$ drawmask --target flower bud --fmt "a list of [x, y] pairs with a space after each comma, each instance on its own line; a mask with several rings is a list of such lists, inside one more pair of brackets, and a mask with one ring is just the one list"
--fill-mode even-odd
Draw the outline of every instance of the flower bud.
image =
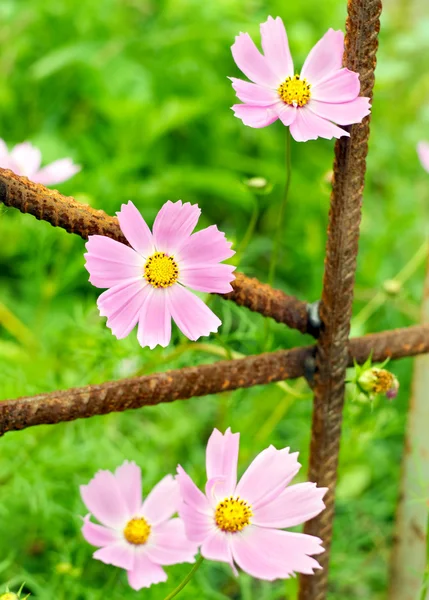
[[12, 592], [7, 592], [5, 593], [0, 595], [0, 600], [19, 600], [19, 596]]
[[367, 393], [371, 398], [377, 395], [385, 394], [387, 398], [392, 399], [396, 397], [399, 387], [399, 382], [393, 374], [385, 369], [374, 367], [363, 371], [357, 379], [357, 383], [361, 390]]

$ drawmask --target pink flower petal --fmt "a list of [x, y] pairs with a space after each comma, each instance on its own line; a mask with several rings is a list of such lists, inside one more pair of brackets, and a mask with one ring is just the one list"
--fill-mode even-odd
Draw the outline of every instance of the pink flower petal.
[[429, 172], [429, 143], [425, 142], [419, 142], [418, 147], [417, 145], [417, 150], [420, 161], [423, 167]]
[[352, 101], [358, 97], [360, 90], [359, 74], [345, 68], [335, 72], [327, 78], [317, 84], [312, 86], [311, 91], [311, 99], [331, 103], [343, 103]]
[[252, 505], [252, 509], [277, 497], [280, 492], [287, 486], [299, 470], [301, 465], [297, 461], [298, 453], [289, 454], [289, 448], [278, 450], [271, 446], [259, 453], [246, 470], [239, 482], [236, 489], [236, 495], [248, 502]]
[[201, 265], [185, 266], [180, 268], [179, 279], [180, 283], [197, 291], [215, 293], [227, 293], [233, 290], [230, 284], [235, 278], [234, 272], [237, 267], [225, 264], [203, 264]]
[[109, 527], [122, 530], [130, 516], [130, 512], [122, 496], [115, 476], [110, 471], [99, 471], [87, 485], [80, 486], [80, 491], [82, 499], [89, 511], [103, 524]]
[[16, 145], [12, 150], [10, 154], [10, 158], [16, 166], [16, 173], [27, 177], [31, 179], [33, 175], [37, 172], [41, 163], [41, 153], [39, 149], [35, 147], [29, 142], [23, 142], [23, 143]]
[[45, 185], [55, 185], [64, 182], [72, 177], [81, 170], [81, 166], [74, 164], [71, 158], [63, 158], [55, 161], [36, 172], [32, 177], [32, 181]]
[[142, 502], [142, 493], [141, 470], [134, 462], [125, 461], [121, 466], [116, 469], [115, 475], [120, 491], [128, 507], [130, 514], [136, 516], [139, 512]]
[[209, 439], [206, 450], [206, 461], [207, 479], [221, 478], [224, 480], [217, 484], [215, 493], [219, 501], [226, 497], [234, 494], [237, 477], [237, 470], [239, 446], [239, 433], [232, 434], [229, 427], [224, 435], [215, 428]]
[[227, 241], [224, 233], [219, 231], [215, 224], [191, 235], [186, 243], [176, 255], [177, 260], [187, 265], [193, 264], [214, 263], [220, 262], [233, 256], [235, 253], [231, 248], [232, 243]]
[[306, 482], [288, 487], [275, 498], [268, 502], [260, 505], [253, 510], [252, 524], [263, 527], [274, 528], [284, 528], [296, 526], [309, 520], [321, 512], [326, 507], [322, 499], [328, 488], [317, 488], [315, 483]]
[[136, 553], [134, 569], [127, 572], [130, 587], [137, 591], [143, 588], [147, 588], [154, 584], [167, 581], [167, 575], [163, 569], [158, 565], [154, 563], [143, 553]]
[[311, 99], [307, 107], [314, 113], [320, 117], [328, 120], [340, 125], [348, 125], [361, 122], [370, 112], [370, 99], [365, 97], [359, 97], [347, 103], [337, 104], [332, 104]]
[[179, 484], [181, 497], [185, 503], [191, 507], [193, 511], [206, 515], [210, 515], [212, 513], [210, 505], [205, 495], [202, 493], [189, 476], [180, 465], [178, 465], [176, 479]]
[[149, 257], [155, 251], [153, 237], [149, 228], [141, 214], [132, 202], [130, 200], [128, 203], [121, 206], [121, 210], [117, 213], [120, 226], [122, 232], [134, 250], [145, 258]]
[[207, 336], [211, 333], [217, 331], [221, 323], [217, 316], [209, 309], [201, 299], [180, 285], [177, 284], [168, 289], [169, 305], [172, 317], [179, 328], [185, 336], [194, 341], [198, 339], [202, 336]]
[[285, 126], [290, 126], [296, 118], [298, 111], [296, 107], [283, 103], [277, 106], [277, 113], [279, 118]]
[[90, 515], [87, 515], [84, 520], [84, 524], [82, 528], [82, 532], [83, 536], [87, 542], [94, 546], [99, 547], [115, 544], [121, 540], [121, 535], [118, 531], [90, 522]]
[[164, 522], [170, 518], [173, 514], [177, 512], [181, 502], [180, 490], [178, 482], [170, 475], [167, 475], [153, 488], [145, 500], [142, 507], [142, 513], [147, 520], [153, 525]]
[[310, 140], [314, 140], [320, 137], [327, 139], [338, 138], [344, 136], [349, 137], [349, 133], [329, 121], [319, 117], [306, 107], [297, 110], [297, 114], [296, 118], [290, 127], [290, 132], [293, 138], [298, 142], [302, 142]]
[[135, 562], [135, 548], [124, 540], [116, 543], [99, 549], [93, 554], [93, 558], [101, 561], [104, 563], [128, 570], [133, 569]]
[[183, 503], [179, 510], [179, 517], [183, 520], [187, 538], [193, 542], [200, 544], [217, 529], [214, 520], [213, 509], [210, 514], [204, 514], [196, 510], [193, 506]]
[[301, 71], [301, 78], [305, 78], [313, 86], [317, 83], [342, 67], [344, 48], [344, 35], [342, 31], [336, 31], [330, 29], [312, 49], [308, 55]]
[[154, 239], [157, 251], [172, 255], [179, 251], [184, 244], [188, 242], [189, 237], [196, 226], [201, 213], [198, 205], [193, 205], [179, 201], [174, 203], [170, 201], [166, 202], [158, 213], [154, 222], [153, 231]]
[[180, 519], [174, 518], [153, 528], [153, 536], [154, 542], [146, 548], [146, 555], [152, 562], [162, 565], [171, 565], [184, 562], [192, 563], [195, 562], [195, 555], [198, 550], [198, 546], [195, 542], [191, 542], [186, 536], [184, 522]]
[[97, 303], [101, 316], [108, 316], [107, 325], [118, 339], [122, 339], [128, 335], [137, 323], [140, 314], [149, 292], [149, 287], [143, 279], [136, 280], [138, 281], [129, 280], [104, 292], [99, 297]]
[[205, 539], [201, 547], [201, 555], [210, 560], [224, 562], [230, 564], [234, 570], [233, 564], [230, 540], [232, 536], [216, 528], [212, 534]]
[[280, 85], [281, 81], [278, 76], [274, 73], [268, 61], [259, 51], [250, 37], [247, 33], [240, 33], [235, 39], [232, 49], [233, 58], [241, 71], [252, 81], [260, 85], [270, 87], [276, 89]]
[[107, 288], [121, 283], [130, 278], [142, 278], [144, 267], [144, 259], [136, 252], [124, 244], [120, 243], [105, 236], [94, 235], [90, 236], [86, 245], [87, 253], [84, 255], [86, 260], [85, 267], [90, 274], [89, 280], [95, 287]]
[[137, 337], [141, 346], [153, 349], [158, 345], [165, 347], [169, 344], [171, 337], [171, 314], [168, 305], [168, 295], [166, 289], [154, 288], [148, 285], [147, 298], [139, 314], [138, 320], [139, 324]]
[[293, 533], [272, 529], [249, 526], [239, 533], [231, 536], [231, 545], [234, 560], [244, 571], [254, 577], [270, 581], [287, 578], [296, 573], [313, 574], [315, 569], [320, 569], [320, 564], [310, 556], [324, 551], [320, 545], [322, 541], [318, 538], [298, 533]]
[[279, 96], [276, 90], [231, 77], [233, 90], [234, 89], [239, 100], [245, 103], [258, 106], [270, 106], [279, 101]]
[[254, 128], [261, 128], [269, 125], [278, 119], [278, 113], [277, 115], [276, 105], [269, 107], [263, 107], [244, 104], [235, 104], [232, 108], [236, 117], [242, 120], [245, 125]]
[[261, 32], [262, 46], [265, 58], [271, 69], [278, 78], [280, 83], [290, 76], [294, 76], [294, 66], [289, 47], [287, 35], [285, 27], [280, 16], [275, 19], [269, 16], [267, 21], [260, 26]]
[[12, 162], [9, 156], [9, 154], [7, 146], [3, 139], [0, 138], [0, 167], [6, 169], [11, 169], [13, 170], [12, 166]]

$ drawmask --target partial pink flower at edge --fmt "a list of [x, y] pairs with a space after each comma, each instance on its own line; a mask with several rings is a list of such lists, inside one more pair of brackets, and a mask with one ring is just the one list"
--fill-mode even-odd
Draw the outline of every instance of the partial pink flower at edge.
[[317, 488], [315, 483], [289, 484], [300, 468], [296, 453], [289, 453], [289, 448], [278, 450], [271, 446], [257, 456], [237, 483], [237, 468], [239, 445], [239, 434], [232, 434], [229, 428], [223, 436], [216, 428], [208, 441], [206, 454], [207, 482], [204, 493], [199, 490], [180, 465], [176, 478], [179, 483], [183, 500], [179, 513], [185, 524], [186, 533], [189, 539], [201, 545], [200, 552], [206, 559], [228, 563], [236, 574], [235, 564], [253, 577], [270, 581], [287, 578], [296, 573], [312, 574], [321, 566], [312, 556], [323, 552], [322, 540], [313, 536], [285, 531], [283, 529], [301, 524], [319, 514], [325, 507], [322, 499], [326, 492], [326, 488]]
[[422, 141], [418, 143], [417, 148], [418, 155], [421, 163], [424, 169], [429, 172], [429, 143], [424, 141]]
[[113, 473], [106, 471], [99, 471], [91, 481], [80, 488], [83, 501], [90, 512], [101, 524], [95, 524], [90, 520], [91, 514], [85, 517], [82, 529], [83, 536], [90, 544], [99, 548], [93, 555], [96, 560], [127, 570], [129, 585], [136, 590], [167, 580], [167, 575], [162, 567], [185, 562], [194, 563], [198, 545], [186, 538], [183, 521], [179, 518], [172, 518], [177, 511], [181, 501], [179, 487], [171, 475], [164, 477], [153, 489], [143, 502], [142, 493], [141, 470], [135, 463], [126, 461]]
[[328, 139], [349, 136], [349, 133], [340, 127], [360, 122], [370, 111], [370, 98], [359, 97], [360, 88], [359, 75], [342, 66], [344, 47], [344, 34], [340, 31], [329, 30], [310, 52], [299, 75], [295, 72], [285, 27], [281, 18], [268, 17], [267, 21], [261, 24], [262, 49], [265, 54], [261, 54], [247, 33], [240, 33], [232, 47], [232, 53], [237, 66], [253, 83], [230, 77], [237, 96], [243, 103], [232, 106], [234, 113], [245, 125], [256, 128], [264, 127], [280, 119], [284, 125], [289, 127], [292, 137], [297, 141], [307, 141], [320, 137]]
[[68, 158], [59, 159], [51, 163], [44, 167], [40, 168], [42, 158], [40, 150], [32, 145], [29, 141], [17, 145], [9, 152], [4, 140], [0, 139], [0, 167], [12, 170], [15, 174], [28, 177], [31, 181], [45, 185], [55, 185], [64, 182], [72, 177], [81, 170], [80, 166], [73, 163], [72, 159]]
[[193, 340], [217, 331], [221, 322], [199, 297], [190, 291], [226, 293], [232, 291], [231, 283], [234, 279], [234, 266], [220, 263], [235, 254], [224, 234], [214, 225], [193, 234], [201, 213], [198, 206], [187, 203], [167, 201], [156, 216], [152, 233], [142, 216], [132, 202], [122, 205], [121, 211], [117, 213], [121, 230], [131, 247], [103, 236], [90, 236], [86, 246], [86, 268], [90, 274], [89, 281], [96, 287], [109, 289], [100, 295], [97, 303], [101, 316], [107, 316], [107, 325], [118, 339], [126, 338], [138, 323], [137, 339], [142, 347], [167, 346], [171, 338], [171, 320], [173, 319], [184, 335]]

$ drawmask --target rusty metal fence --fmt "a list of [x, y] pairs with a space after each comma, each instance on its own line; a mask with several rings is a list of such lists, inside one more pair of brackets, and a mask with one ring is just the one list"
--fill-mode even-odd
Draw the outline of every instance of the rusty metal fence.
[[[326, 501], [327, 509], [307, 524], [304, 532], [322, 537], [326, 551], [319, 557], [323, 569], [312, 576], [301, 576], [299, 600], [324, 600], [327, 595], [336, 481], [344, 397], [346, 368], [355, 362], [362, 364], [372, 352], [374, 362], [429, 353], [429, 325], [416, 326], [349, 339], [350, 324], [369, 133], [369, 116], [362, 123], [349, 127], [350, 137], [338, 139], [335, 149], [334, 174], [329, 220], [323, 289], [320, 307], [320, 327], [315, 322], [311, 308], [307, 303], [239, 273], [233, 285], [234, 290], [224, 298], [316, 338], [316, 345], [291, 349], [150, 375], [0, 402], [0, 434], [41, 424], [51, 424], [167, 402], [306, 376], [313, 367], [314, 404], [309, 474], [309, 480], [329, 489]], [[0, 169], [0, 202], [85, 238], [98, 233], [127, 244], [121, 232], [117, 219], [14, 174], [8, 170]], [[349, 0], [344, 65], [360, 74], [362, 96], [372, 97], [382, 0]]]

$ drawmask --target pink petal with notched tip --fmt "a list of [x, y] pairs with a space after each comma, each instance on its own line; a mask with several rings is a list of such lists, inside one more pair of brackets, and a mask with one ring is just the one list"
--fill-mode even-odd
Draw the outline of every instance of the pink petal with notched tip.
[[10, 154], [10, 158], [16, 169], [15, 172], [20, 175], [27, 176], [30, 180], [39, 169], [41, 162], [41, 153], [39, 149], [35, 147], [29, 142], [23, 142], [23, 143], [16, 145], [12, 150]]
[[365, 97], [359, 97], [354, 100], [346, 103], [338, 104], [331, 104], [326, 102], [322, 102], [311, 99], [307, 106], [309, 110], [310, 110], [318, 116], [333, 122], [339, 125], [348, 125], [361, 122], [363, 118], [370, 113], [370, 99]]
[[176, 255], [177, 260], [186, 265], [208, 263], [218, 263], [231, 257], [236, 253], [231, 248], [232, 243], [227, 241], [224, 233], [219, 231], [215, 224], [191, 235], [186, 243]]
[[121, 540], [121, 533], [117, 530], [115, 530], [90, 522], [90, 515], [87, 515], [84, 520], [84, 524], [82, 528], [82, 534], [86, 541], [92, 545], [98, 547], [102, 547], [114, 544], [120, 540]]
[[95, 517], [98, 521], [107, 526], [116, 529], [122, 529], [125, 525], [130, 516], [128, 507], [124, 500], [115, 477], [110, 471], [99, 471], [87, 485], [80, 486], [80, 491], [82, 499], [88, 509]]
[[250, 105], [259, 106], [270, 106], [279, 101], [279, 96], [276, 90], [231, 77], [229, 78], [232, 82], [232, 86], [239, 100]]
[[280, 17], [273, 19], [270, 15], [266, 22], [260, 25], [262, 45], [265, 58], [272, 71], [277, 75], [280, 84], [289, 76], [294, 76], [294, 67], [292, 57], [290, 52], [286, 30], [282, 20]]
[[301, 142], [310, 140], [314, 140], [320, 137], [327, 139], [338, 138], [344, 136], [348, 137], [351, 135], [348, 132], [335, 125], [329, 121], [322, 118], [313, 113], [309, 108], [303, 107], [297, 111], [297, 115], [296, 118], [290, 127], [290, 132], [292, 136], [296, 141]]
[[153, 235], [157, 251], [166, 253], [174, 256], [187, 241], [192, 232], [196, 226], [201, 213], [198, 205], [192, 205], [188, 203], [183, 204], [180, 200], [174, 203], [170, 201], [166, 202], [158, 213], [153, 226]]
[[280, 493], [277, 497], [266, 503], [260, 504], [257, 508], [253, 508], [252, 524], [263, 527], [274, 528], [286, 528], [295, 526], [305, 522], [317, 515], [326, 507], [322, 499], [327, 492], [327, 488], [317, 488], [315, 483], [306, 482], [290, 486]]
[[101, 561], [104, 563], [128, 570], [129, 569], [133, 569], [135, 562], [135, 548], [124, 540], [116, 543], [99, 549], [93, 554], [93, 558]]
[[142, 309], [150, 291], [148, 286], [144, 280], [140, 279], [136, 281], [131, 281], [111, 288], [99, 296], [97, 303], [101, 316], [107, 316], [107, 326], [118, 339], [123, 339], [130, 333], [137, 323]]
[[156, 525], [165, 521], [172, 517], [173, 514], [176, 513], [181, 503], [179, 484], [171, 475], [167, 475], [152, 489], [144, 502], [141, 510], [143, 515], [152, 525]]
[[194, 341], [203, 336], [207, 336], [211, 333], [216, 332], [221, 324], [220, 320], [205, 304], [202, 300], [179, 284], [176, 284], [168, 289], [168, 304], [174, 321], [185, 336]]
[[134, 249], [138, 253], [145, 258], [149, 257], [155, 251], [153, 237], [151, 232], [143, 217], [133, 203], [130, 200], [127, 204], [123, 204], [120, 211], [117, 214], [121, 230], [127, 240]]
[[206, 463], [207, 479], [223, 478], [223, 481], [216, 484], [216, 495], [221, 501], [224, 497], [234, 495], [237, 477], [237, 470], [239, 446], [239, 433], [232, 434], [229, 427], [224, 435], [215, 428], [208, 441], [206, 451]]
[[56, 185], [65, 182], [76, 174], [81, 171], [81, 166], [73, 163], [72, 159], [68, 158], [64, 158], [55, 161], [44, 167], [38, 171], [31, 177], [32, 181], [45, 185]]
[[202, 493], [189, 476], [180, 465], [178, 465], [176, 479], [179, 484], [181, 496], [184, 502], [190, 506], [192, 510], [205, 515], [211, 515], [211, 508], [206, 496]]
[[185, 266], [180, 268], [179, 279], [180, 283], [197, 291], [213, 293], [227, 293], [233, 290], [230, 284], [235, 278], [234, 272], [236, 268], [235, 266], [223, 264], [201, 264], [203, 265]]
[[293, 533], [272, 529], [257, 527], [251, 525], [240, 532], [231, 537], [231, 544], [234, 561], [247, 573], [257, 578], [270, 581], [287, 578], [296, 573], [313, 574], [315, 569], [320, 569], [320, 564], [311, 556], [324, 551], [320, 545], [322, 541], [318, 538], [298, 533]]
[[134, 566], [133, 570], [128, 570], [127, 576], [130, 587], [137, 591], [143, 588], [147, 588], [154, 584], [165, 582], [167, 579], [167, 575], [160, 565], [153, 563], [144, 553], [136, 553]]
[[139, 325], [137, 337], [141, 346], [153, 349], [158, 345], [165, 347], [169, 344], [171, 337], [171, 315], [168, 303], [167, 289], [148, 287], [147, 298], [139, 313], [138, 318]]
[[270, 65], [266, 58], [261, 54], [250, 37], [247, 33], [240, 33], [235, 39], [235, 41], [231, 48], [234, 60], [241, 71], [252, 81], [260, 85], [276, 89], [281, 82], [276, 74], [272, 70]]
[[195, 562], [195, 555], [198, 550], [198, 545], [187, 538], [183, 521], [179, 518], [175, 518], [152, 528], [154, 544], [150, 544], [145, 550], [147, 556], [152, 562], [162, 565], [171, 565], [184, 562], [192, 563]]
[[342, 31], [337, 31], [330, 29], [312, 49], [308, 55], [301, 71], [300, 77], [306, 79], [313, 86], [341, 68], [342, 66], [344, 50], [344, 35]]
[[311, 91], [311, 99], [336, 104], [353, 101], [358, 97], [360, 90], [359, 74], [345, 68], [335, 72], [327, 78], [317, 84], [312, 86]]
[[117, 468], [114, 474], [123, 497], [127, 505], [131, 515], [137, 515], [141, 507], [142, 499], [142, 488], [141, 469], [133, 462], [125, 461], [122, 465]]
[[232, 108], [236, 117], [242, 120], [244, 124], [253, 128], [261, 128], [269, 125], [278, 119], [278, 104], [267, 107], [254, 106], [245, 104], [235, 104]]
[[423, 167], [429, 172], [429, 143], [425, 142], [419, 142], [418, 147], [417, 145], [417, 150], [420, 161]]
[[97, 287], [106, 288], [122, 283], [127, 279], [142, 277], [144, 266], [144, 259], [136, 252], [124, 244], [111, 239], [105, 236], [95, 235], [89, 237], [85, 247], [87, 252], [84, 256], [86, 260], [85, 267], [90, 274], [89, 281]]
[[255, 507], [276, 497], [289, 483], [300, 469], [300, 465], [297, 459], [298, 453], [289, 454], [289, 448], [278, 450], [271, 446], [259, 453], [242, 476], [236, 488], [236, 495]]

